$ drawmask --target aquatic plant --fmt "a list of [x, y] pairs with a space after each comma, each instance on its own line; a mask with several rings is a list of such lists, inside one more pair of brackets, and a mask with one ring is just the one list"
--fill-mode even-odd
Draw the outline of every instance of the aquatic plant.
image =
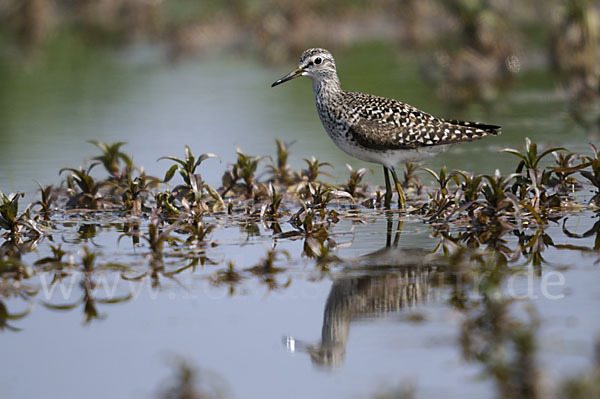
[[145, 209], [145, 201], [148, 196], [150, 196], [152, 188], [154, 188], [159, 185], [160, 179], [151, 176], [147, 176], [143, 172], [139, 176], [133, 179], [129, 173], [127, 176], [126, 185], [121, 196], [122, 202], [126, 210], [130, 212], [133, 215], [139, 215], [144, 211], [149, 209]]
[[290, 217], [290, 223], [297, 231], [292, 233], [292, 232], [286, 234], [286, 237], [293, 235], [298, 235], [303, 234], [308, 236], [318, 231], [322, 231], [326, 237], [328, 234], [326, 230], [322, 230], [324, 227], [324, 223], [320, 217], [321, 213], [312, 208], [308, 207], [305, 205]]
[[42, 186], [42, 184], [38, 182], [35, 182], [39, 185], [41, 199], [33, 203], [33, 206], [39, 206], [42, 212], [42, 216], [47, 219], [49, 215], [53, 208], [53, 204], [57, 201], [57, 194], [52, 185]]
[[600, 152], [594, 144], [589, 144], [593, 152], [592, 156], [585, 157], [586, 163], [591, 167], [591, 171], [583, 170], [580, 173], [584, 178], [588, 180], [596, 190], [594, 197], [590, 200], [598, 206], [600, 206]]
[[484, 200], [484, 205], [483, 214], [494, 221], [506, 214], [519, 209], [518, 199], [507, 190], [508, 186], [512, 180], [516, 178], [518, 174], [511, 174], [503, 177], [501, 173], [497, 168], [494, 175], [483, 175], [483, 179], [487, 180], [482, 185], [482, 192]]
[[442, 197], [446, 197], [448, 194], [448, 187], [451, 181], [453, 181], [457, 184], [459, 184], [457, 177], [458, 172], [455, 171], [448, 173], [445, 166], [440, 169], [439, 174], [428, 168], [422, 167], [421, 169], [429, 173], [434, 179], [438, 186], [437, 189], [440, 193]]
[[456, 174], [463, 178], [461, 183], [460, 181], [460, 192], [457, 194], [462, 197], [462, 200], [466, 203], [472, 203], [478, 200], [481, 193], [481, 187], [483, 176], [481, 175], [476, 175], [470, 172], [462, 171], [457, 170]]
[[[349, 167], [350, 177], [340, 188], [321, 181], [323, 166], [330, 166], [315, 159], [305, 161], [308, 167], [300, 174], [287, 167], [287, 147], [278, 142], [278, 163], [271, 166], [270, 174], [264, 181], [257, 174], [261, 159], [238, 152], [238, 160], [227, 173], [229, 185], [218, 191], [203, 182], [197, 171], [200, 164], [213, 154], [204, 154], [196, 158], [186, 145], [186, 158], [161, 157], [173, 161], [163, 180], [170, 181], [178, 172], [184, 183], [171, 190], [157, 191], [158, 179], [146, 176], [141, 168], [139, 176], [120, 173], [120, 180], [113, 174], [106, 180], [94, 180], [89, 170], [66, 168], [60, 172], [69, 172], [67, 193], [40, 185], [42, 200], [33, 204], [41, 217], [46, 210], [64, 208], [64, 198], [68, 198], [67, 207], [89, 207], [89, 212], [76, 211], [75, 238], [63, 238], [63, 242], [72, 243], [93, 239], [105, 227], [96, 221], [98, 209], [125, 210], [132, 216], [149, 215], [149, 224], [142, 217], [116, 223], [124, 233], [118, 238], [131, 237], [134, 246], [147, 247], [148, 269], [142, 273], [122, 274], [124, 280], [137, 280], [148, 276], [156, 288], [162, 276], [172, 278], [182, 270], [195, 270], [196, 265], [215, 264], [210, 251], [217, 244], [211, 241], [211, 234], [222, 225], [235, 224], [248, 238], [263, 235], [262, 225], [276, 240], [302, 240], [302, 255], [312, 259], [319, 270], [326, 271], [340, 259], [336, 255], [338, 246], [331, 233], [331, 226], [343, 219], [359, 223], [369, 219], [360, 215], [360, 206], [356, 199], [364, 195], [363, 207], [372, 207], [382, 201], [381, 190], [369, 191], [363, 181], [367, 169], [355, 170]], [[582, 188], [582, 178], [595, 185], [598, 173], [598, 150], [588, 157], [554, 149], [538, 152], [536, 144], [527, 140], [525, 153], [507, 149], [520, 160], [515, 173], [504, 177], [498, 170], [494, 175], [476, 175], [471, 172], [423, 169], [434, 178], [435, 185], [427, 190], [429, 198], [415, 200], [407, 211], [411, 216], [434, 222], [434, 229], [449, 246], [443, 250], [448, 254], [462, 246], [491, 250], [506, 263], [522, 259], [539, 273], [544, 262], [543, 250], [555, 244], [544, 230], [549, 221], [565, 214], [549, 200], [562, 184]], [[241, 280], [245, 273], [260, 275], [261, 281], [270, 289], [285, 287], [290, 283], [270, 276], [281, 268], [275, 264], [287, 259], [274, 249], [252, 268], [239, 272], [231, 268], [220, 273], [221, 278], [233, 282], [237, 272]], [[35, 263], [44, 271], [54, 271], [54, 282], [66, 277], [72, 264], [64, 260], [67, 252], [59, 245], [49, 245], [51, 254]], [[17, 247], [5, 241], [1, 254], [7, 262], [20, 262], [19, 258], [37, 244]], [[407, 164], [403, 184], [416, 186], [415, 164]], [[189, 260], [172, 269], [162, 260], [165, 254]], [[565, 234], [570, 237], [600, 236], [594, 227], [582, 235], [571, 233], [564, 227]], [[543, 160], [552, 152], [556, 162], [550, 170], [541, 168]], [[13, 209], [19, 196], [4, 197], [3, 207]], [[296, 180], [289, 186], [281, 182], [284, 168]], [[91, 251], [81, 259], [84, 271], [96, 255]], [[465, 229], [453, 235], [449, 227], [451, 222]], [[287, 215], [292, 229], [286, 231], [283, 217]], [[35, 215], [22, 220], [30, 222], [39, 216]], [[517, 246], [510, 245], [511, 239], [518, 241]], [[22, 231], [29, 231], [29, 226], [23, 224]], [[221, 196], [228, 193], [227, 202]]]
[[423, 187], [423, 185], [419, 178], [415, 173], [421, 167], [416, 163], [406, 162], [404, 165], [403, 179], [402, 186], [405, 190], [412, 186], [416, 191], [419, 195]]
[[332, 164], [328, 162], [321, 162], [313, 156], [311, 159], [304, 159], [307, 165], [307, 168], [301, 171], [301, 176], [306, 182], [311, 183], [315, 183], [318, 179], [320, 175], [331, 177], [333, 176], [328, 173], [321, 170], [325, 166], [333, 168]]
[[298, 179], [298, 177], [291, 168], [288, 163], [289, 152], [289, 148], [291, 144], [283, 142], [276, 138], [277, 156], [277, 162], [268, 166], [268, 170], [271, 176], [270, 180], [275, 183], [285, 186], [289, 186], [295, 183]]
[[154, 195], [156, 206], [157, 213], [159, 213], [166, 219], [170, 219], [177, 218], [181, 214], [180, 210], [174, 205], [175, 197], [170, 190], [166, 192], [159, 192]]
[[350, 175], [343, 189], [350, 194], [351, 198], [361, 198], [365, 196], [364, 187], [360, 187], [361, 182], [364, 176], [368, 170], [367, 168], [361, 168], [355, 171], [350, 164], [346, 164], [347, 169], [348, 168]]
[[185, 184], [174, 188], [173, 192], [180, 196], [196, 203], [200, 203], [202, 198], [203, 192], [205, 185], [200, 175], [195, 173], [200, 164], [207, 159], [219, 157], [217, 155], [210, 153], [201, 154], [197, 159], [193, 154], [189, 146], [186, 145], [184, 159], [182, 159], [172, 156], [168, 156], [160, 157], [159, 160], [166, 159], [175, 162], [167, 171], [163, 180], [165, 183], [172, 179], [176, 172], [178, 172]]
[[10, 238], [14, 239], [18, 239], [23, 232], [31, 233], [35, 235], [41, 234], [41, 231], [36, 227], [35, 223], [31, 218], [29, 212], [31, 205], [28, 206], [25, 211], [19, 214], [19, 199], [25, 195], [20, 192], [12, 193], [7, 196], [4, 193], [0, 192], [0, 228], [7, 230]]
[[154, 218], [148, 225], [147, 234], [140, 237], [142, 239], [148, 244], [152, 256], [154, 260], [161, 260], [163, 255], [164, 244], [175, 244], [181, 240], [170, 235], [178, 226], [177, 222], [162, 228], [161, 226], [161, 222], [158, 218]]
[[[308, 167], [300, 173], [293, 172], [288, 165], [287, 145], [277, 140], [278, 162], [269, 166], [270, 176], [263, 184], [256, 175], [262, 157], [250, 156], [238, 150], [237, 162], [223, 175], [223, 189], [218, 191], [205, 184], [195, 169], [212, 154], [203, 154], [197, 160], [187, 145], [184, 159], [173, 157], [160, 157], [174, 162], [165, 175], [164, 181], [169, 181], [178, 171], [185, 183], [169, 191], [154, 193], [155, 213], [165, 219], [177, 219], [181, 214], [226, 213], [233, 214], [242, 210], [247, 215], [259, 215], [270, 222], [279, 217], [279, 208], [287, 202], [284, 198], [294, 201], [299, 200], [309, 208], [320, 209], [319, 218], [326, 217], [324, 211], [333, 200], [346, 199], [355, 204], [355, 198], [366, 197], [361, 204], [371, 208], [382, 201], [381, 190], [368, 194], [366, 185], [361, 185], [367, 169], [355, 170], [349, 166], [350, 177], [341, 190], [318, 180], [324, 173], [321, 168], [332, 165], [314, 159], [304, 159]], [[423, 167], [434, 179], [438, 189], [428, 192], [429, 199], [412, 208], [409, 212], [427, 215], [430, 221], [447, 221], [451, 219], [480, 226], [498, 222], [505, 223], [504, 217], [513, 216], [517, 213], [542, 224], [561, 203], [556, 191], [566, 184], [576, 184], [575, 173], [579, 172], [593, 183], [593, 174], [587, 168], [595, 165], [595, 161], [555, 148], [539, 152], [535, 143], [527, 138], [524, 153], [511, 148], [504, 150], [520, 158], [515, 173], [499, 181], [497, 176], [474, 175], [465, 171], [448, 171], [444, 167], [438, 172]], [[134, 215], [139, 214], [144, 204], [140, 199], [152, 193], [157, 181], [142, 174], [138, 178], [121, 181], [112, 180], [96, 182], [87, 171], [70, 169], [70, 186], [80, 188], [69, 203], [95, 208], [120, 202]], [[411, 185], [417, 190], [421, 190], [421, 183], [415, 175], [416, 165], [410, 163], [405, 166], [404, 187]], [[289, 176], [296, 176], [298, 183], [290, 189], [289, 198], [280, 192], [282, 179], [290, 183]], [[547, 170], [540, 167], [542, 161], [551, 152], [559, 166]], [[116, 187], [120, 197], [120, 201], [100, 190], [106, 183]], [[119, 145], [107, 146], [106, 152], [117, 156]], [[584, 159], [580, 165], [572, 166], [577, 159]], [[500, 218], [490, 217], [496, 212], [501, 212]], [[452, 182], [456, 184], [456, 190], [449, 190]], [[230, 194], [227, 204], [222, 196]], [[285, 172], [287, 178], [277, 175]], [[149, 183], [143, 179], [151, 179]]]
[[[222, 194], [223, 198], [226, 194], [237, 186], [241, 187], [246, 196], [249, 197], [253, 196], [255, 189], [256, 189], [255, 176], [256, 171], [260, 162], [264, 157], [262, 156], [256, 157], [245, 154], [239, 149], [237, 151], [237, 159], [236, 163], [232, 165], [232, 169], [225, 172], [222, 179], [224, 190]], [[241, 179], [244, 183], [238, 183]]]
[[[322, 272], [326, 272], [330, 270], [332, 264], [338, 263], [343, 261], [335, 254], [336, 248], [336, 243], [331, 239], [323, 234], [312, 234], [308, 237], [305, 240], [303, 248], [303, 254], [309, 258], [313, 258], [318, 269]], [[322, 233], [322, 231], [318, 232]]]
[[582, 185], [572, 175], [577, 171], [572, 169], [574, 161], [583, 157], [580, 153], [564, 152], [553, 152], [552, 154], [555, 159], [556, 167], [553, 168], [554, 175], [556, 176], [556, 182], [552, 181], [550, 183], [556, 192], [567, 194], [574, 191], [582, 188]]
[[325, 208], [334, 198], [333, 191], [334, 193], [334, 188], [329, 185], [320, 183], [318, 184], [309, 183], [307, 186], [307, 192], [309, 194], [305, 197], [308, 201], [311, 206], [317, 208]]
[[[577, 158], [581, 159], [581, 164], [573, 166], [565, 165], [561, 165], [553, 170], [557, 175], [562, 174], [570, 175], [578, 171], [597, 191], [590, 201], [596, 205], [600, 204], [600, 152], [594, 144], [590, 144], [592, 151], [592, 155], [590, 156], [578, 155]], [[576, 181], [570, 184], [578, 184]], [[592, 170], [585, 170], [589, 168]]]
[[549, 186], [552, 170], [540, 169], [539, 165], [540, 161], [549, 154], [560, 151], [568, 151], [564, 148], [560, 147], [555, 147], [547, 149], [538, 154], [537, 144], [526, 137], [525, 142], [525, 151], [521, 152], [515, 149], [509, 148], [502, 150], [521, 159], [516, 169], [516, 178], [511, 191], [519, 196], [520, 201], [528, 198], [531, 193], [533, 197], [532, 200], [534, 209], [538, 211], [541, 205], [548, 202], [548, 197], [544, 186]]
[[302, 198], [307, 201], [307, 204], [311, 207], [317, 209], [321, 209], [321, 215], [324, 215], [324, 211], [331, 202], [335, 199], [347, 199], [354, 203], [354, 199], [351, 194], [346, 191], [338, 190], [333, 186], [328, 183], [308, 183], [306, 186], [306, 192]]
[[[101, 163], [113, 179], [119, 180], [131, 174], [134, 168], [133, 162], [130, 156], [119, 150], [126, 142], [117, 142], [110, 144], [94, 140], [90, 140], [89, 143], [93, 144], [101, 150], [102, 154], [92, 158], [93, 160]], [[124, 164], [123, 168], [121, 165], [121, 160]]]
[[279, 208], [284, 198], [284, 194], [278, 192], [274, 185], [270, 182], [267, 188], [267, 193], [269, 197], [269, 202], [264, 204], [261, 209], [261, 217], [263, 218], [267, 217], [276, 219], [279, 215]]
[[203, 221], [201, 217], [197, 217], [186, 223], [182, 226], [182, 229], [188, 236], [185, 242], [189, 244], [193, 243], [198, 246], [202, 246], [207, 244], [206, 240], [207, 240], [210, 234], [214, 231], [217, 226], [216, 225], [207, 223]]
[[421, 168], [430, 174], [434, 179], [438, 186], [435, 192], [431, 193], [428, 193], [429, 199], [427, 215], [430, 216], [430, 222], [440, 218], [444, 219], [450, 215], [443, 216], [445, 212], [451, 210], [452, 206], [455, 205], [455, 200], [454, 195], [449, 195], [448, 187], [451, 181], [453, 181], [458, 185], [459, 183], [458, 172], [454, 171], [449, 173], [446, 171], [446, 167], [441, 167], [439, 174], [428, 168]]
[[205, 204], [209, 208], [210, 212], [214, 213], [218, 213], [227, 211], [227, 207], [222, 197], [216, 189], [209, 185], [205, 184], [204, 188], [206, 189], [210, 197], [206, 199]]
[[[98, 164], [91, 164], [86, 171], [81, 166], [79, 169], [71, 168], [64, 168], [59, 171], [59, 175], [66, 171], [71, 173], [67, 178], [67, 186], [71, 197], [67, 204], [68, 207], [73, 208], [79, 208], [98, 209], [101, 205], [107, 202], [102, 201], [103, 197], [99, 191], [102, 186], [106, 184], [105, 182], [96, 182], [95, 180], [90, 174], [91, 169]], [[79, 188], [80, 192], [77, 192], [77, 187]]]

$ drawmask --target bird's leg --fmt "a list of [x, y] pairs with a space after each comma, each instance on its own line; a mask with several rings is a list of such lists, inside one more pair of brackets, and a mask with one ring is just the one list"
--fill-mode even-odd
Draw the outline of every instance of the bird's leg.
[[399, 208], [406, 208], [406, 199], [405, 195], [398, 178], [396, 172], [394, 168], [391, 168], [390, 170], [399, 196], [398, 200]]
[[393, 191], [391, 187], [389, 176], [389, 172], [388, 168], [384, 166], [383, 168], [384, 170], [385, 183], [386, 187], [386, 192], [384, 198], [384, 208], [389, 210], [391, 206], [391, 202]]

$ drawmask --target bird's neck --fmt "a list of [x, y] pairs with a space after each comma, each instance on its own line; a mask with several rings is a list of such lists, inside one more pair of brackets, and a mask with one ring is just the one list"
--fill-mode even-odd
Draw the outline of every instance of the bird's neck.
[[340, 82], [338, 77], [334, 74], [333, 76], [328, 77], [325, 79], [314, 79], [312, 83], [313, 85], [313, 91], [315, 96], [315, 100], [317, 104], [325, 105], [326, 106], [338, 102], [343, 92], [341, 88]]

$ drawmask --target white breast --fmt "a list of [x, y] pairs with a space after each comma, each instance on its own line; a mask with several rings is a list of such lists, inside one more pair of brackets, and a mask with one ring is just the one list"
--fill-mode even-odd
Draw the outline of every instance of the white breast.
[[325, 129], [335, 145], [347, 154], [358, 159], [369, 162], [377, 163], [389, 168], [392, 168], [399, 164], [406, 162], [417, 162], [446, 151], [451, 145], [442, 145], [423, 147], [407, 150], [375, 150], [364, 147], [346, 138], [345, 134], [340, 134], [327, 128], [324, 123]]

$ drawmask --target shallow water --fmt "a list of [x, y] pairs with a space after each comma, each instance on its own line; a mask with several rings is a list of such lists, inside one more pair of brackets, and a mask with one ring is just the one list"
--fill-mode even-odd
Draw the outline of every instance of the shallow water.
[[[234, 397], [284, 396], [298, 397], [367, 396], [405, 384], [416, 387], [416, 397], [491, 397], [494, 390], [492, 382], [479, 379], [480, 365], [462, 360], [457, 342], [464, 315], [448, 304], [450, 286], [436, 279], [435, 260], [423, 263], [430, 268], [407, 277], [406, 273], [438, 244], [431, 236], [431, 228], [418, 221], [405, 221], [398, 246], [376, 256], [367, 255], [386, 247], [387, 219], [368, 210], [369, 223], [357, 225], [349, 235], [351, 223], [341, 221], [332, 234], [337, 243], [352, 242], [336, 254], [346, 261], [332, 266], [332, 273], [322, 274], [315, 267], [314, 262], [300, 255], [302, 241], [278, 240], [277, 249], [290, 251], [291, 263], [282, 258], [275, 265], [288, 269], [274, 276], [281, 288], [269, 290], [260, 277], [247, 275], [230, 296], [228, 284], [211, 284], [210, 276], [231, 259], [240, 271], [257, 263], [271, 243], [269, 231], [249, 240], [237, 227], [220, 230], [211, 237], [216, 246], [205, 250], [208, 256], [220, 265], [209, 265], [160, 278], [160, 288], [152, 288], [149, 275], [138, 281], [125, 281], [119, 272], [99, 271], [94, 273], [96, 299], [132, 297], [118, 304], [96, 304], [100, 317], [85, 325], [83, 303], [64, 311], [45, 308], [42, 304], [61, 305], [76, 303], [82, 296], [81, 273], [72, 273], [51, 287], [52, 272], [42, 273], [27, 283], [41, 288], [33, 298], [30, 315], [8, 323], [23, 330], [2, 334], [3, 383], [10, 397], [31, 397], [46, 394], [49, 389], [63, 397], [144, 396], [155, 393], [168, 371], [169, 359], [178, 355], [221, 376]], [[600, 327], [596, 314], [600, 279], [594, 269], [598, 254], [587, 256], [577, 251], [548, 249], [541, 278], [527, 279], [528, 267], [513, 280], [515, 294], [526, 296], [531, 282], [531, 298], [522, 301], [534, 306], [542, 322], [538, 337], [543, 370], [552, 379], [590, 366], [594, 334]], [[114, 261], [128, 266], [127, 277], [142, 275], [149, 269], [146, 247], [133, 248], [127, 238], [117, 243], [119, 232], [107, 227], [86, 245], [99, 253], [98, 266]], [[334, 328], [338, 346], [331, 357], [312, 357], [302, 351], [288, 354], [282, 337], [295, 337], [297, 347], [320, 344], [325, 312], [331, 317], [351, 318], [347, 339]], [[350, 317], [342, 304], [355, 300], [381, 303], [370, 310]], [[553, 229], [554, 243], [593, 246], [593, 239], [570, 239]], [[564, 276], [564, 284], [543, 286], [543, 280], [550, 271]], [[188, 262], [173, 258], [175, 251], [170, 251], [165, 260], [167, 272]], [[12, 314], [26, 308], [26, 301], [13, 299], [5, 303]], [[414, 297], [407, 291], [405, 299], [394, 299], [395, 291], [412, 289], [421, 291]], [[24, 259], [33, 263], [40, 255], [32, 253]], [[424, 317], [422, 322], [411, 321], [412, 313]], [[347, 285], [358, 287], [359, 292], [348, 291]], [[338, 305], [325, 305], [337, 296]], [[67, 229], [61, 240], [71, 238]], [[48, 252], [43, 243], [39, 253]], [[589, 226], [579, 225], [578, 232]], [[391, 301], [387, 308], [380, 304]]]
[[[174, 64], [165, 63], [153, 49], [136, 49], [116, 55], [71, 45], [74, 49], [58, 52], [23, 71], [9, 68], [0, 84], [0, 124], [4, 127], [0, 139], [0, 187], [5, 191], [31, 191], [36, 187], [33, 178], [45, 184], [61, 182], [57, 172], [64, 167], [79, 167], [97, 151], [86, 141], [127, 142], [125, 149], [150, 174], [163, 175], [167, 161], [157, 162], [158, 157], [169, 154], [182, 156], [184, 144], [190, 145], [195, 153], [212, 152], [221, 156], [222, 165], [205, 168], [203, 175], [209, 183], [218, 186], [225, 164], [234, 161], [236, 148], [253, 155], [274, 155], [274, 138], [293, 143], [291, 160], [293, 167], [305, 166], [302, 159], [314, 156], [333, 164], [338, 175], [346, 176], [345, 162], [357, 167], [369, 166], [376, 175], [369, 178], [374, 183], [383, 183], [380, 167], [354, 160], [337, 149], [324, 132], [315, 111], [310, 81], [300, 79], [275, 88], [270, 87], [271, 82], [294, 66], [266, 69], [259, 61], [252, 58], [228, 54]], [[398, 98], [434, 114], [484, 121], [504, 126], [501, 137], [457, 147], [427, 162], [435, 170], [444, 165], [450, 168], [490, 173], [496, 168], [505, 169], [514, 164], [512, 156], [498, 153], [499, 148], [523, 146], [525, 136], [542, 145], [567, 145], [571, 151], [587, 152], [589, 137], [571, 121], [550, 77], [539, 72], [528, 88], [526, 78], [511, 92], [487, 115], [476, 106], [458, 114], [452, 113], [435, 97], [435, 90], [420, 79], [416, 57], [402, 57], [386, 47], [374, 46], [344, 52], [338, 61], [343, 88]]]
[[[417, 398], [494, 398], [496, 390], [494, 380], [481, 377], [483, 363], [463, 360], [458, 338], [467, 313], [448, 303], [453, 287], [442, 276], [446, 266], [430, 254], [440, 242], [434, 227], [413, 218], [404, 219], [397, 247], [393, 245], [399, 216], [361, 208], [354, 220], [344, 219], [331, 228], [341, 262], [328, 264], [330, 273], [302, 254], [304, 240], [279, 238], [259, 221], [250, 231], [225, 215], [208, 220], [223, 227], [211, 234], [210, 245], [192, 247], [178, 243], [165, 251], [164, 270], [157, 271], [159, 286], [152, 288], [152, 263], [147, 245], [134, 245], [130, 237], [120, 237], [127, 223], [137, 223], [144, 233], [149, 220], [129, 220], [112, 213], [97, 215], [54, 215], [58, 229], [22, 258], [28, 265], [50, 254], [49, 243], [61, 243], [76, 267], [81, 264], [82, 245], [99, 254], [95, 265], [120, 264], [126, 271], [110, 269], [92, 272], [99, 316], [85, 323], [81, 268], [51, 286], [56, 270], [44, 271], [22, 282], [39, 290], [33, 297], [2, 299], [12, 315], [30, 308], [28, 316], [5, 322], [21, 331], [3, 330], [0, 348], [0, 383], [9, 398], [27, 398], [51, 395], [64, 398], [95, 397], [149, 397], [167, 385], [173, 357], [181, 357], [199, 368], [207, 386], [235, 397], [369, 397], [412, 385]], [[218, 186], [226, 164], [234, 160], [236, 145], [251, 154], [274, 154], [274, 138], [294, 142], [291, 165], [299, 168], [312, 155], [332, 163], [337, 182], [346, 177], [345, 163], [364, 166], [340, 153], [324, 134], [314, 110], [309, 82], [299, 80], [273, 90], [269, 84], [288, 70], [263, 67], [256, 59], [225, 55], [168, 66], [159, 60], [151, 49], [113, 56], [82, 49], [78, 57], [69, 52], [0, 82], [0, 119], [4, 132], [0, 137], [0, 188], [5, 192], [24, 190], [33, 199], [36, 179], [46, 184], [60, 182], [58, 171], [64, 166], [76, 167], [96, 150], [86, 140], [127, 141], [125, 149], [148, 173], [163, 177], [168, 161], [155, 162], [160, 155], [182, 155], [186, 143], [196, 152], [219, 153], [221, 160], [207, 160], [200, 171], [209, 183]], [[517, 302], [517, 315], [530, 305], [541, 322], [536, 332], [540, 369], [551, 382], [591, 367], [594, 339], [600, 328], [597, 316], [598, 294], [597, 251], [574, 250], [566, 245], [593, 248], [595, 236], [574, 239], [561, 232], [562, 221], [545, 229], [556, 245], [545, 247], [541, 271], [519, 256], [510, 265], [522, 274], [507, 274], [502, 290], [530, 297]], [[573, 151], [587, 152], [587, 136], [570, 122], [550, 82], [539, 88], [540, 78], [529, 84], [525, 77], [489, 116], [471, 108], [463, 117], [505, 125], [503, 136], [455, 148], [427, 163], [435, 170], [441, 166], [487, 173], [499, 168], [506, 172], [516, 164], [512, 155], [497, 153], [503, 147], [520, 147], [527, 135], [542, 145], [564, 145]], [[417, 65], [383, 47], [373, 46], [349, 50], [337, 59], [344, 87], [397, 97], [439, 115], [448, 112], [433, 96], [433, 90], [417, 79]], [[281, 252], [275, 265], [286, 269], [274, 275], [275, 286], [243, 269], [259, 264], [271, 247], [289, 252], [290, 260]], [[567, 229], [580, 235], [592, 227], [598, 215], [588, 210], [568, 216]], [[215, 283], [214, 272], [225, 269], [230, 260], [245, 278], [237, 284]], [[207, 263], [168, 275], [189, 263], [192, 258]], [[366, 179], [380, 185], [381, 170]], [[509, 236], [506, 245], [515, 249], [518, 238]], [[72, 309], [57, 310], [51, 307], [76, 304]], [[582, 205], [590, 197], [581, 192]], [[322, 336], [325, 320], [331, 323]], [[321, 341], [330, 336], [334, 345]]]

